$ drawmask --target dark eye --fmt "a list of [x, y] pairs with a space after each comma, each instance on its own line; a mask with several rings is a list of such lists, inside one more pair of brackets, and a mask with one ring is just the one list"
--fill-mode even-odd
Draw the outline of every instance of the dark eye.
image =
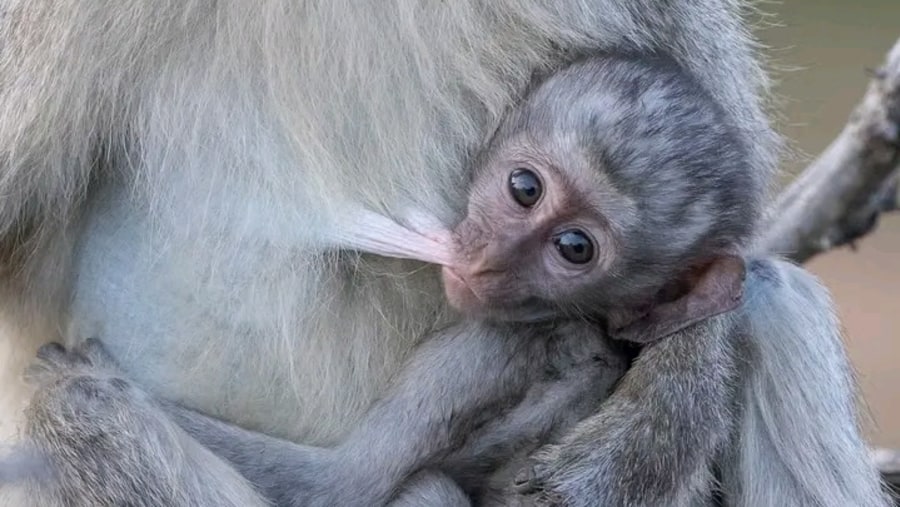
[[563, 232], [555, 236], [553, 240], [555, 246], [564, 259], [574, 264], [584, 264], [590, 261], [594, 255], [594, 246], [590, 238], [583, 231], [576, 229], [572, 229]]
[[532, 207], [540, 198], [542, 194], [542, 185], [540, 180], [536, 174], [530, 170], [521, 168], [513, 171], [510, 176], [509, 181], [510, 190], [513, 197], [517, 203], [525, 207]]

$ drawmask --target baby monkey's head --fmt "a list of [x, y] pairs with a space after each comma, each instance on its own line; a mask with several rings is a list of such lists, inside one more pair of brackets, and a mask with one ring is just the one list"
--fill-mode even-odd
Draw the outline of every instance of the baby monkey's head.
[[[477, 162], [466, 216], [453, 231], [457, 263], [443, 269], [444, 282], [451, 304], [463, 312], [505, 320], [527, 320], [557, 316], [640, 311], [677, 298], [699, 282], [715, 260], [735, 254], [752, 234], [761, 204], [762, 181], [748, 164], [748, 152], [730, 117], [690, 75], [666, 58], [629, 56], [588, 58], [557, 72], [531, 91], [521, 105], [507, 116]], [[742, 277], [742, 267], [732, 266], [724, 271]]]

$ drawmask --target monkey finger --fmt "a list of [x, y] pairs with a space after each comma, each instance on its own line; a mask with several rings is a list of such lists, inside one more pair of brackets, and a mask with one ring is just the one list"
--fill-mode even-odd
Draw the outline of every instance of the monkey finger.
[[56, 342], [51, 342], [41, 346], [38, 350], [36, 356], [38, 359], [52, 363], [65, 363], [69, 360], [67, 351], [64, 346]]
[[44, 363], [49, 366], [55, 368], [66, 368], [71, 366], [73, 362], [72, 357], [63, 345], [55, 342], [50, 342], [43, 345], [39, 348], [35, 356], [35, 360]]
[[519, 494], [534, 494], [543, 490], [538, 479], [535, 467], [531, 465], [523, 468], [516, 474], [513, 480], [513, 490]]
[[534, 505], [537, 507], [562, 507], [566, 505], [566, 503], [562, 496], [549, 492], [542, 492], [540, 496], [535, 499]]
[[49, 381], [71, 365], [71, 360], [67, 351], [60, 343], [52, 342], [39, 347], [34, 360], [25, 369], [23, 377], [26, 383], [33, 385], [39, 385]]
[[118, 369], [118, 364], [108, 352], [100, 340], [93, 338], [87, 338], [82, 342], [75, 346], [73, 350], [80, 360], [88, 366], [101, 368]]

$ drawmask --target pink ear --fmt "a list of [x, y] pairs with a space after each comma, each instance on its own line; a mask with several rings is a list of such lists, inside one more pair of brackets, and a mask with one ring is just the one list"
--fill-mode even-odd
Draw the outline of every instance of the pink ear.
[[708, 318], [730, 311], [738, 307], [743, 295], [743, 285], [746, 271], [744, 259], [734, 256], [722, 256], [710, 263], [694, 282], [688, 293], [678, 299], [654, 307], [648, 314], [618, 330], [612, 332], [613, 338], [638, 343], [649, 343], [663, 338]]

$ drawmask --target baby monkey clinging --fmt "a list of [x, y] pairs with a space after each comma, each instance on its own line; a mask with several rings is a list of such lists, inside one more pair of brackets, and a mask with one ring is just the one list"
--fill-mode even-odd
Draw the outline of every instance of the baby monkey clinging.
[[[370, 212], [354, 216], [359, 249], [387, 255], [407, 255], [442, 264], [448, 300], [469, 318], [433, 334], [419, 346], [389, 390], [345, 440], [332, 449], [312, 449], [246, 432], [177, 408], [172, 411], [193, 436], [230, 461], [279, 505], [383, 505], [404, 492], [404, 485], [446, 476], [478, 502], [507, 504], [512, 497], [536, 493], [557, 499], [596, 499], [596, 505], [681, 505], [693, 502], [709, 481], [730, 436], [738, 395], [735, 354], [745, 333], [758, 333], [764, 322], [778, 322], [780, 332], [799, 332], [794, 307], [782, 303], [764, 315], [741, 297], [743, 287], [758, 300], [791, 299], [799, 288], [816, 296], [821, 290], [799, 270], [774, 260], [752, 261], [746, 273], [739, 252], [753, 230], [759, 208], [746, 150], [725, 112], [690, 75], [662, 56], [622, 55], [586, 58], [554, 73], [528, 93], [521, 105], [509, 113], [476, 163], [466, 216], [450, 234], [438, 229], [411, 231]], [[613, 350], [603, 320], [615, 337], [649, 343], [611, 393], [625, 369], [624, 357]], [[554, 440], [558, 442], [539, 451], [515, 488], [508, 477], [523, 466], [521, 457]], [[829, 323], [826, 305], [815, 317]], [[458, 506], [459, 491], [446, 502]], [[589, 483], [566, 478], [591, 477]], [[497, 472], [489, 484], [485, 472]]]

